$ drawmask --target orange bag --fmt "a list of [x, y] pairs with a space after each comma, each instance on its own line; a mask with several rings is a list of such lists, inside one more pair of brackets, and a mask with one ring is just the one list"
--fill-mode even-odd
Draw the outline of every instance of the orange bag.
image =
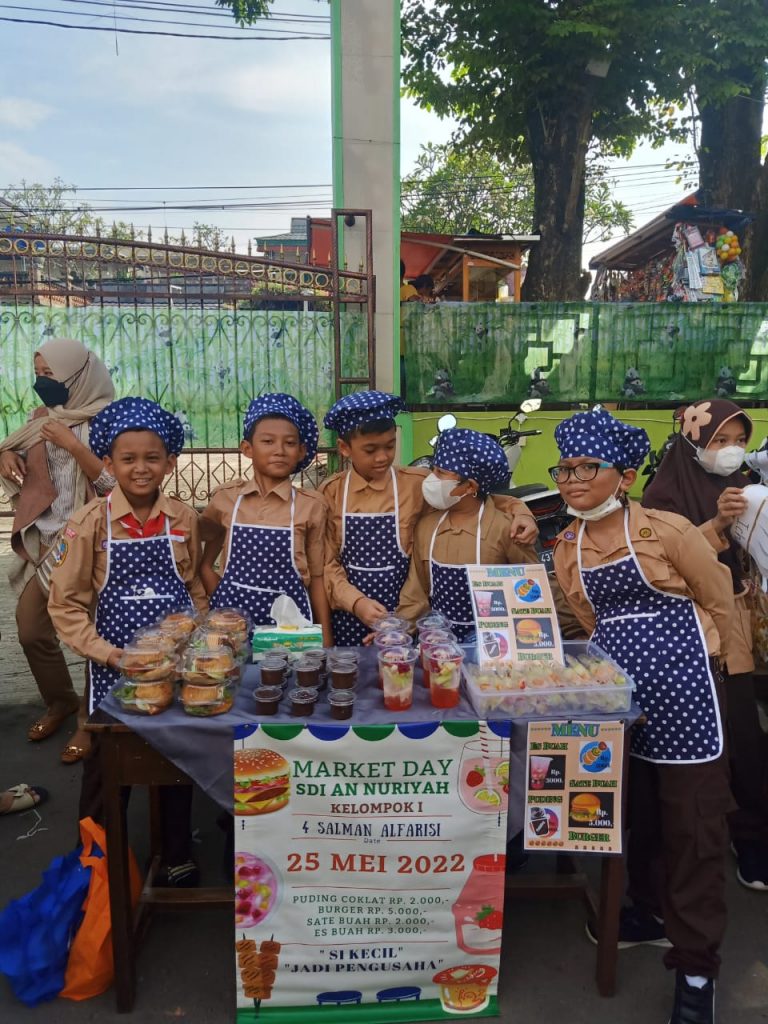
[[[74, 1000], [82, 1000], [101, 994], [112, 984], [114, 974], [107, 869], [105, 830], [90, 818], [80, 820], [80, 831], [83, 848], [80, 858], [81, 864], [91, 868], [90, 884], [83, 906], [84, 916], [70, 948], [64, 986], [59, 996]], [[129, 850], [129, 869], [132, 905], [136, 906], [143, 885], [133, 853]], [[93, 846], [98, 846], [104, 856], [95, 855]]]

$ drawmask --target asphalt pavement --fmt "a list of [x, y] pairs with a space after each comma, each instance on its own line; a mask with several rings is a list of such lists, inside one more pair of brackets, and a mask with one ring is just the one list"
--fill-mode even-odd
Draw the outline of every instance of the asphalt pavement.
[[[501, 1022], [514, 1024], [667, 1024], [674, 980], [661, 964], [661, 950], [648, 947], [620, 952], [618, 990], [615, 998], [600, 998], [593, 982], [595, 949], [584, 935], [585, 914], [576, 901], [521, 901], [507, 907], [501, 974]], [[70, 850], [75, 842], [80, 766], [64, 767], [57, 758], [75, 724], [42, 743], [28, 743], [25, 731], [42, 706], [16, 640], [12, 596], [7, 586], [0, 586], [0, 788], [22, 782], [47, 787], [51, 798], [38, 812], [3, 816], [0, 826], [0, 907], [34, 888], [51, 859]], [[132, 1019], [143, 1024], [166, 1024], [174, 1020], [200, 1024], [230, 1024], [234, 1021], [235, 985], [231, 914], [218, 911], [156, 914], [138, 958], [138, 995]], [[754, 893], [741, 887], [730, 869], [728, 893], [730, 923], [723, 950], [723, 969], [717, 997], [719, 1024], [761, 1024], [768, 1021], [768, 893]], [[79, 1024], [125, 1022], [131, 1018], [115, 1013], [113, 991], [79, 1004], [60, 999], [29, 1009], [16, 1000], [5, 978], [0, 978], [0, 1024]], [[221, 884], [222, 834], [215, 822], [217, 807], [200, 795], [192, 813], [198, 841], [195, 850], [205, 884]], [[146, 855], [147, 813], [142, 794], [135, 794], [129, 809], [131, 843], [141, 865]], [[533, 855], [524, 871], [532, 873], [548, 867], [546, 855]], [[8, 537], [0, 536], [0, 578], [4, 579]], [[74, 658], [76, 679], [82, 678], [82, 669]]]

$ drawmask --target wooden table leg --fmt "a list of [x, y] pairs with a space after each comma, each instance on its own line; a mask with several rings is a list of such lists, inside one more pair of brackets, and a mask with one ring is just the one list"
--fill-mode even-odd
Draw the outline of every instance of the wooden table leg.
[[108, 864], [108, 877], [114, 968], [114, 981], [117, 1012], [131, 1012], [135, 999], [135, 957], [132, 908], [130, 890], [126, 807], [123, 799], [119, 763], [119, 737], [106, 732], [99, 737]]
[[598, 941], [596, 963], [596, 981], [598, 990], [603, 997], [615, 995], [618, 951], [619, 917], [623, 898], [624, 886], [624, 865], [623, 858], [618, 856], [607, 856], [602, 859], [599, 911], [596, 924]]

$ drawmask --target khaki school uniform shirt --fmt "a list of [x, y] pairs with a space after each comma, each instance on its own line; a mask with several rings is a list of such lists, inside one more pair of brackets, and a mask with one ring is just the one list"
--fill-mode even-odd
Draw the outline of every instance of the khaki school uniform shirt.
[[[729, 570], [717, 560], [717, 553], [700, 530], [683, 517], [673, 513], [642, 508], [637, 502], [629, 502], [629, 535], [645, 577], [652, 586], [667, 593], [683, 595], [693, 600], [702, 626], [709, 654], [725, 657], [733, 621], [734, 607], [732, 582]], [[595, 629], [595, 616], [582, 585], [577, 554], [579, 523], [575, 523], [559, 536], [554, 553], [554, 566], [563, 594], [589, 635]], [[585, 569], [605, 565], [627, 556], [629, 552], [623, 531], [612, 550], [602, 550], [591, 538], [586, 528], [582, 540], [582, 561]]]
[[[434, 561], [455, 565], [475, 564], [477, 560], [476, 534], [477, 520], [463, 517], [457, 523], [452, 522], [450, 512], [438, 529], [438, 524], [444, 512], [433, 510], [420, 519], [415, 530], [411, 566], [400, 596], [400, 602], [395, 614], [413, 622], [428, 611], [430, 606], [430, 550], [433, 534], [437, 528], [433, 552]], [[480, 564], [523, 564], [537, 562], [537, 556], [534, 547], [519, 544], [510, 538], [511, 516], [498, 509], [490, 499], [486, 504], [481, 523]]]
[[[310, 578], [323, 576], [325, 560], [326, 507], [322, 498], [315, 492], [292, 488], [290, 480], [282, 481], [263, 496], [256, 481], [239, 479], [224, 484], [213, 493], [209, 505], [200, 517], [200, 531], [202, 541], [225, 541], [221, 557], [221, 572], [226, 566], [228, 539], [237, 500], [242, 496], [237, 513], [236, 524], [269, 527], [289, 527], [291, 520], [291, 494], [294, 490], [294, 561], [305, 587], [309, 586]], [[260, 551], [254, 549], [254, 560], [261, 557]]]
[[[729, 639], [726, 667], [730, 675], [750, 673], [754, 671], [755, 665], [753, 654], [752, 614], [750, 606], [749, 589], [746, 583], [743, 592], [735, 596], [733, 626]], [[728, 548], [729, 544], [728, 539], [716, 531], [711, 520], [700, 525], [699, 529], [717, 553]]]
[[[326, 543], [325, 585], [331, 609], [352, 612], [355, 602], [365, 595], [350, 583], [341, 561], [343, 499], [347, 470], [334, 475], [320, 485], [318, 492], [324, 499], [328, 508]], [[424, 516], [434, 511], [423, 497], [422, 482], [430, 471], [423, 468], [395, 466], [394, 470], [397, 479], [400, 544], [404, 553], [410, 557], [412, 551], [416, 524]], [[381, 514], [395, 511], [394, 487], [391, 473], [380, 480], [367, 481], [351, 467], [346, 511], [350, 513]], [[525, 503], [511, 496], [494, 496], [493, 503], [511, 515], [522, 514], [534, 518]]]
[[[48, 606], [50, 615], [60, 639], [80, 655], [105, 665], [115, 647], [98, 635], [93, 618], [98, 593], [104, 585], [108, 564], [107, 541], [107, 497], [101, 497], [85, 505], [72, 516], [63, 532], [58, 562], [52, 573]], [[188, 505], [161, 492], [148, 515], [150, 519], [162, 513], [168, 516], [170, 532], [181, 539], [171, 539], [177, 569], [197, 609], [206, 610], [208, 599], [198, 573], [201, 552], [197, 515]], [[134, 511], [120, 488], [117, 484], [111, 494], [111, 527], [114, 540], [131, 540], [130, 536], [118, 520]]]

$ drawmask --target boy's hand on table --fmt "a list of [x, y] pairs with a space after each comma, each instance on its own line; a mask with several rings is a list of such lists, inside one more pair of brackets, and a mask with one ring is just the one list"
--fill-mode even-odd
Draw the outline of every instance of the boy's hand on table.
[[388, 614], [388, 610], [380, 603], [372, 599], [362, 597], [357, 600], [353, 607], [353, 614], [371, 629], [379, 619]]
[[510, 537], [514, 541], [529, 545], [535, 542], [539, 534], [539, 530], [535, 519], [532, 515], [518, 513], [513, 516], [510, 532]]
[[119, 662], [123, 654], [123, 649], [115, 648], [108, 658], [107, 663], [108, 667], [119, 671], [120, 666]]

